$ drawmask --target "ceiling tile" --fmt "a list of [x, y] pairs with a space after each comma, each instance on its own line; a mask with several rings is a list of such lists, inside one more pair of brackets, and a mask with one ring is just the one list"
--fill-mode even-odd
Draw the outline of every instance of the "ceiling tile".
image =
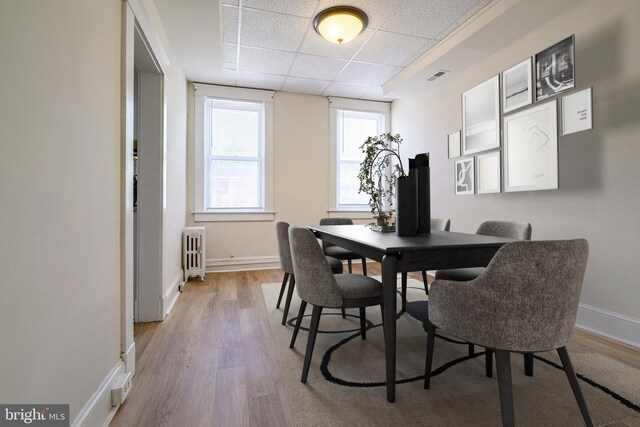
[[239, 1], [237, 0], [223, 0], [222, 3], [224, 5], [231, 5], [238, 6]]
[[238, 71], [237, 73], [237, 85], [244, 87], [259, 88], [273, 90], [279, 90], [285, 80], [284, 76], [271, 75], [269, 74], [254, 73]]
[[279, 51], [267, 49], [254, 48], [241, 46], [240, 51], [239, 65], [238, 69], [241, 71], [246, 71], [262, 73], [286, 75], [290, 69], [296, 53], [291, 52]]
[[467, 0], [468, 3], [472, 3], [464, 12], [455, 19], [451, 18], [449, 25], [443, 28], [434, 38], [441, 40], [457, 28], [474, 15], [490, 2], [492, 0], [484, 0], [480, 1], [474, 0]]
[[292, 76], [322, 80], [333, 80], [343, 67], [347, 65], [348, 61], [339, 59], [321, 57], [309, 55], [299, 54], [294, 62], [293, 66], [289, 74]]
[[266, 48], [296, 52], [308, 27], [309, 19], [287, 15], [250, 9], [243, 9], [242, 15], [241, 32], [241, 45]]
[[442, 37], [443, 30], [450, 27], [452, 22], [456, 21], [460, 16], [464, 15], [472, 9], [478, 10], [483, 6], [487, 4], [490, 0], [458, 0], [454, 1], [446, 0], [398, 0], [396, 10], [382, 26], [381, 29], [394, 32], [428, 38]]
[[285, 82], [282, 88], [282, 90], [290, 92], [301, 93], [316, 95], [321, 95], [324, 90], [326, 89], [330, 82], [328, 81], [307, 79], [292, 77], [287, 77]]
[[237, 64], [237, 44], [223, 43], [223, 68], [235, 69]]
[[381, 101], [391, 101], [394, 99], [386, 96], [383, 94], [383, 90], [381, 86], [371, 86], [362, 96], [362, 98], [370, 100]]
[[238, 8], [230, 6], [223, 6], [223, 42], [232, 43], [237, 43], [238, 31]]
[[409, 60], [420, 50], [424, 51], [429, 47], [436, 43], [436, 41], [428, 39], [383, 31], [377, 31], [358, 53], [354, 60], [360, 61], [399, 66], [405, 66], [409, 64]]
[[345, 59], [351, 59], [361, 46], [374, 34], [374, 30], [366, 30], [353, 40], [342, 45], [329, 42], [316, 33], [314, 29], [309, 29], [307, 33], [302, 46], [299, 52], [327, 57], [331, 57]]
[[338, 83], [335, 82], [330, 84], [324, 92], [323, 95], [328, 96], [336, 96], [352, 98], [360, 98], [371, 86], [355, 85], [356, 84]]
[[313, 17], [317, 4], [317, 0], [279, 0], [275, 1], [271, 0], [243, 0], [243, 7], [246, 7], [276, 12], [305, 17], [309, 18]]
[[401, 68], [384, 65], [372, 64], [357, 62], [353, 61], [339, 74], [335, 80], [339, 82], [368, 85], [368, 86], [381, 85], [387, 81], [401, 69]]
[[320, 0], [318, 7], [318, 11], [321, 11], [330, 7], [339, 6], [351, 6], [360, 9], [366, 13], [369, 21], [368, 28], [377, 29], [393, 12], [397, 8], [396, 1], [384, 0]]

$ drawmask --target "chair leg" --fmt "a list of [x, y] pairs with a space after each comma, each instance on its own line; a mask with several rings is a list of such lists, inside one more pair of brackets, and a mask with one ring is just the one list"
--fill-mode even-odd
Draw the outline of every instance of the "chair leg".
[[525, 375], [531, 377], [533, 376], [533, 362], [534, 364], [533, 354], [530, 353], [522, 355], [524, 356], [524, 361]]
[[367, 272], [366, 257], [362, 257], [362, 263], [363, 275], [367, 276]]
[[427, 346], [425, 366], [425, 373], [424, 388], [429, 389], [430, 385], [430, 381], [432, 366], [433, 356], [435, 337], [435, 332], [436, 328], [433, 324], [429, 322], [427, 328]]
[[560, 358], [566, 374], [581, 412], [584, 422], [587, 427], [592, 427], [593, 423], [590, 417], [587, 406], [577, 380], [577, 378], [572, 366], [566, 347], [562, 347], [557, 349]]
[[366, 309], [365, 307], [361, 307], [359, 308], [360, 320], [361, 338], [362, 340], [366, 340]]
[[302, 319], [304, 316], [305, 310], [307, 305], [306, 301], [302, 300], [301, 302], [297, 320], [296, 323], [293, 333], [289, 348], [293, 348], [298, 334]]
[[475, 353], [475, 348], [474, 344], [470, 343], [468, 343], [468, 352], [469, 356], [473, 356]]
[[295, 277], [292, 273], [292, 275], [290, 275], [289, 286], [287, 293], [283, 315], [282, 321], [281, 325], [285, 325], [288, 317], [288, 314], [292, 298], [295, 285]]
[[384, 335], [384, 327], [385, 329], [384, 320], [384, 304], [380, 304], [381, 316], [381, 321], [383, 329], [383, 337]]
[[345, 308], [342, 308], [341, 310], [342, 318], [345, 319], [346, 317], [346, 313]]
[[486, 378], [492, 378], [493, 366], [493, 356], [494, 350], [489, 348], [486, 348], [485, 361]]
[[316, 336], [319, 324], [322, 307], [318, 306], [313, 306], [313, 310], [312, 315], [308, 338], [301, 380], [302, 383], [306, 383], [310, 366], [313, 351], [315, 343]]
[[349, 274], [352, 274], [352, 261], [350, 258], [348, 261], [348, 268]]
[[427, 274], [425, 270], [422, 270], [422, 277], [425, 290], [425, 292], [428, 296], [429, 293], [428, 288]]
[[402, 276], [402, 281], [401, 279], [402, 285], [402, 306], [401, 311], [402, 313], [406, 312], [407, 295], [407, 291], [408, 273], [403, 271]]
[[503, 427], [511, 427], [515, 426], [512, 390], [510, 354], [508, 351], [495, 349], [498, 381], [502, 421]]
[[283, 278], [282, 283], [280, 290], [279, 295], [277, 302], [276, 309], [279, 309], [282, 298], [287, 285], [287, 282], [289, 277], [289, 273], [285, 273]]

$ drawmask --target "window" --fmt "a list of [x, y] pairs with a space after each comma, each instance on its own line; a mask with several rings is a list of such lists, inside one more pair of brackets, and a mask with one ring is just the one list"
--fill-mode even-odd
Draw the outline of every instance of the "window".
[[359, 148], [369, 136], [375, 136], [386, 132], [389, 127], [389, 103], [353, 100], [337, 98], [330, 98], [331, 106], [332, 160], [331, 177], [331, 196], [329, 213], [336, 212], [344, 217], [345, 212], [354, 212], [352, 216], [357, 217], [365, 213], [363, 217], [369, 217], [368, 195], [359, 193], [359, 181], [357, 176], [364, 155]]
[[271, 170], [272, 100], [273, 92], [195, 84], [196, 93], [195, 118], [195, 198], [194, 220], [199, 221], [264, 220], [274, 219], [271, 210]]

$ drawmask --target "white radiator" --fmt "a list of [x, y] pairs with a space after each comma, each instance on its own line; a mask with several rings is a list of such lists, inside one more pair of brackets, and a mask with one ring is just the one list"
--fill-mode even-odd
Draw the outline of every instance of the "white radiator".
[[199, 276], [204, 282], [205, 274], [205, 266], [206, 262], [205, 251], [205, 227], [187, 227], [183, 229], [183, 262], [184, 280], [186, 281], [191, 277]]

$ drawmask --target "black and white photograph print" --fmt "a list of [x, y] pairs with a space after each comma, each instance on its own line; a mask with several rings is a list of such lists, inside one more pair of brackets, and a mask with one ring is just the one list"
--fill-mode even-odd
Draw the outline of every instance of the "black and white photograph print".
[[559, 93], [566, 90], [574, 88], [575, 84], [574, 56], [574, 35], [569, 37], [542, 51], [535, 55], [536, 67], [536, 99], [541, 100]]
[[502, 99], [503, 113], [509, 112], [532, 103], [533, 99], [532, 76], [532, 59], [530, 57], [508, 69], [502, 73]]
[[454, 167], [455, 175], [454, 179], [455, 183], [455, 195], [467, 195], [475, 193], [475, 180], [474, 157], [470, 157], [455, 161]]
[[557, 105], [556, 100], [552, 100], [504, 117], [504, 192], [510, 192], [558, 189], [558, 158]]
[[460, 138], [461, 131], [459, 130], [453, 133], [448, 134], [448, 159], [456, 158], [461, 156], [461, 136]]
[[500, 145], [500, 124], [499, 75], [497, 75], [462, 93], [462, 143], [463, 145], [462, 154], [467, 155], [499, 147]]

